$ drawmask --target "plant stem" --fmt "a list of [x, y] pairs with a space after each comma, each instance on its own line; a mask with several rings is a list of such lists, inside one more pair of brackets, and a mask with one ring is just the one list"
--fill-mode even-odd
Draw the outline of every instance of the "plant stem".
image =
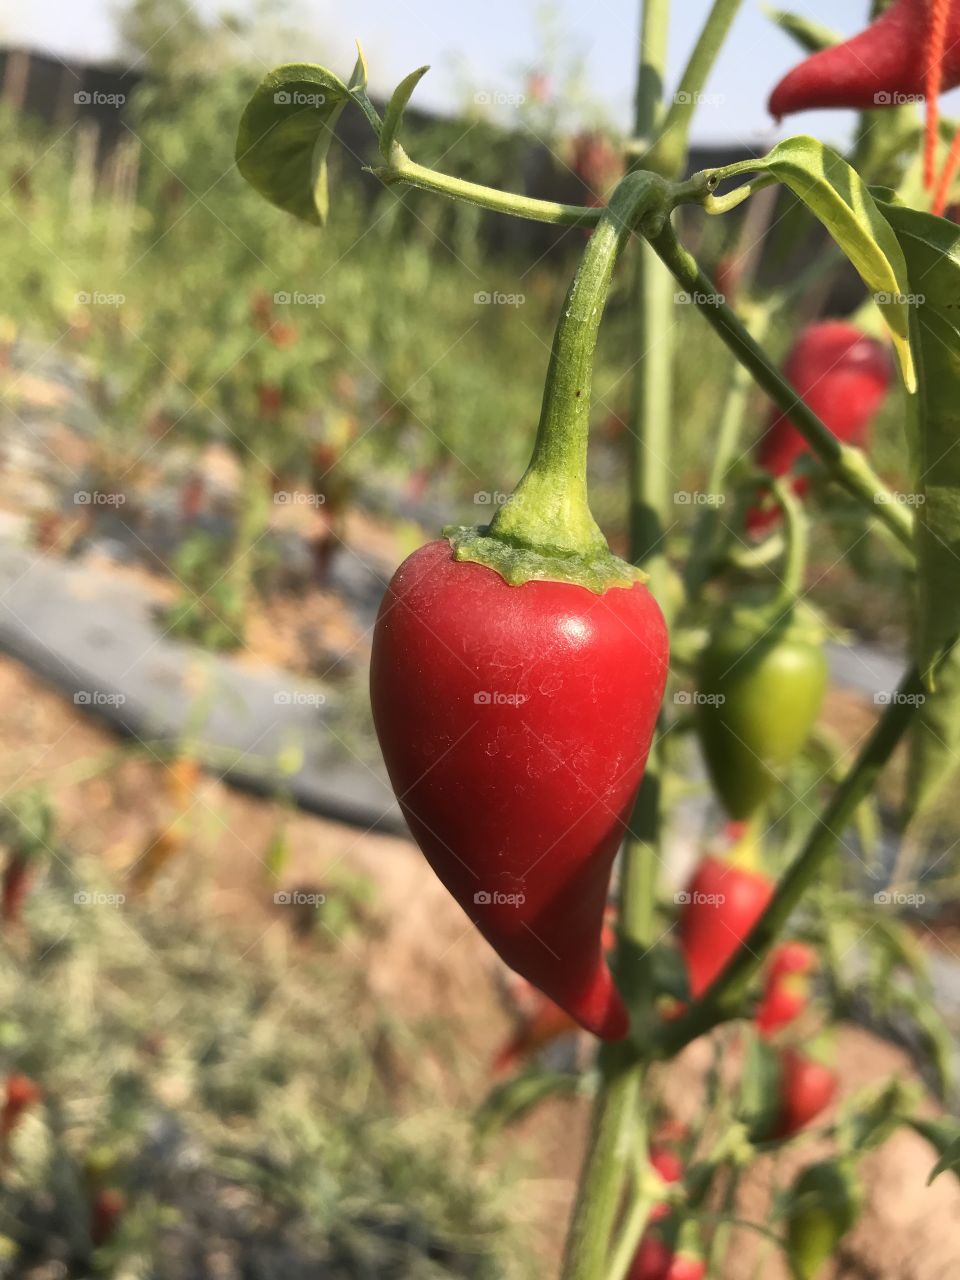
[[573, 226], [595, 226], [603, 215], [604, 209], [550, 202], [500, 190], [441, 173], [412, 161], [398, 145], [389, 164], [371, 169], [387, 185], [401, 182], [418, 189], [442, 195], [489, 210], [556, 225]]
[[715, 0], [684, 70], [656, 142], [642, 161], [643, 166], [668, 176], [677, 176], [682, 170], [687, 158], [689, 133], [693, 117], [702, 97], [702, 91], [743, 0]]
[[654, 1050], [655, 1056], [671, 1057], [692, 1040], [737, 1015], [746, 991], [804, 893], [816, 882], [861, 801], [869, 794], [912, 720], [924, 692], [918, 669], [913, 666], [905, 675], [897, 691], [848, 774], [837, 787], [803, 847], [778, 884], [775, 893], [760, 919], [704, 997], [676, 1022], [665, 1025]]
[[[562, 1280], [607, 1280], [609, 1245], [630, 1163], [647, 1153], [632, 1139], [638, 1126], [645, 1067], [621, 1045], [606, 1046], [600, 1053], [601, 1082], [591, 1122], [591, 1134], [581, 1173], [567, 1243]], [[648, 981], [647, 966], [637, 960], [653, 942], [657, 865], [655, 847], [658, 832], [659, 788], [657, 777], [657, 743], [652, 746], [622, 860], [620, 891], [620, 936], [617, 959], [622, 982], [637, 996]], [[643, 0], [640, 24], [634, 153], [645, 148], [654, 134], [661, 110], [670, 8], [669, 0]], [[649, 420], [639, 412], [647, 397], [643, 385], [647, 362], [639, 361], [633, 404], [630, 505], [633, 513], [639, 486], [641, 434]], [[638, 562], [644, 550], [636, 539], [636, 521], [631, 513], [631, 558]], [[642, 297], [635, 293], [635, 307], [643, 307]]]
[[615, 190], [588, 244], [567, 295], [555, 331], [536, 440], [531, 460], [510, 502], [501, 506], [489, 527], [490, 536], [579, 555], [607, 552], [607, 542], [590, 512], [587, 497], [587, 453], [594, 354], [616, 258], [638, 223], [655, 209], [661, 219], [670, 199], [669, 184], [647, 172], [628, 173]]
[[711, 325], [740, 362], [748, 368], [756, 381], [804, 437], [814, 453], [830, 470], [838, 481], [850, 492], [908, 548], [913, 549], [913, 519], [897, 501], [873, 470], [860, 450], [843, 444], [796, 393], [771, 362], [732, 310], [717, 298], [712, 282], [700, 269], [692, 255], [680, 244], [672, 227], [667, 224], [659, 234], [650, 239], [654, 249], [685, 289], [689, 290]]
[[[754, 384], [750, 373], [743, 364], [734, 361], [728, 383], [718, 425], [715, 449], [707, 479], [707, 494], [718, 497], [724, 493], [728, 474], [740, 441], [747, 404]], [[689, 601], [695, 598], [709, 576], [721, 511], [719, 503], [711, 503], [704, 506], [694, 527], [690, 552], [684, 572], [685, 593]], [[753, 330], [756, 339], [762, 342], [770, 322], [770, 308], [762, 307], [756, 313]]]
[[638, 1154], [635, 1141], [642, 1072], [620, 1044], [603, 1049], [604, 1080], [594, 1104], [589, 1143], [581, 1173], [578, 1196], [570, 1226], [562, 1280], [608, 1280], [607, 1258], [609, 1241], [620, 1205], [625, 1175]]

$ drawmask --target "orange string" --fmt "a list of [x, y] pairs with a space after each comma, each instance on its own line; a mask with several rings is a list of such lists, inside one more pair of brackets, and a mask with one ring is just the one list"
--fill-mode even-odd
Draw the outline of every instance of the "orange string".
[[942, 215], [946, 206], [949, 189], [960, 163], [960, 127], [954, 135], [949, 153], [941, 171], [935, 194], [931, 206], [931, 212], [937, 215]]
[[939, 127], [939, 96], [941, 89], [948, 20], [952, 0], [930, 0], [930, 16], [926, 49], [925, 87], [926, 107], [926, 124], [924, 154], [924, 187], [928, 190], [934, 186], [934, 169]]

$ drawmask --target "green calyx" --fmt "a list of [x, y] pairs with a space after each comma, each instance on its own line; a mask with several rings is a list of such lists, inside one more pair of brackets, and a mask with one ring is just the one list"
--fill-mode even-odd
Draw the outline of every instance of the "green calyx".
[[647, 580], [642, 571], [613, 555], [590, 510], [587, 492], [587, 449], [594, 351], [617, 255], [634, 231], [656, 235], [677, 203], [689, 198], [699, 179], [675, 185], [650, 172], [629, 173], [615, 190], [589, 242], [568, 293], [555, 332], [536, 439], [531, 460], [513, 495], [486, 527], [445, 529], [458, 559], [485, 564], [514, 586], [532, 579], [573, 582], [599, 594], [613, 586], [626, 587]]

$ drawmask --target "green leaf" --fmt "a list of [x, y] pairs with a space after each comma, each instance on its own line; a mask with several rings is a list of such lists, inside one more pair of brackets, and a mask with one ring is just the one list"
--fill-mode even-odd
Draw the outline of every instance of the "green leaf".
[[756, 165], [758, 169], [772, 173], [820, 220], [856, 270], [879, 305], [892, 338], [908, 391], [915, 391], [917, 382], [910, 342], [910, 314], [907, 264], [897, 237], [857, 172], [836, 152], [812, 137], [799, 136], [783, 141]]
[[768, 17], [782, 30], [792, 37], [803, 50], [809, 53], [814, 53], [839, 43], [841, 38], [838, 34], [821, 24], [797, 14], [780, 10], [766, 10]]
[[365, 91], [368, 84], [368, 70], [365, 55], [361, 45], [356, 41], [358, 56], [348, 86], [349, 92]]
[[930, 1185], [942, 1172], [951, 1171], [960, 1179], [960, 1137], [957, 1137], [953, 1142], [943, 1153], [931, 1171], [926, 1185]]
[[955, 1118], [941, 1117], [934, 1118], [914, 1116], [907, 1121], [910, 1127], [933, 1146], [940, 1158], [928, 1178], [928, 1186], [940, 1173], [950, 1170], [960, 1179], [960, 1125]]
[[380, 150], [383, 157], [389, 161], [390, 152], [401, 124], [404, 111], [413, 92], [419, 82], [430, 68], [425, 64], [411, 73], [402, 80], [395, 90], [386, 111], [380, 138]]
[[349, 96], [348, 88], [334, 73], [314, 64], [286, 64], [269, 73], [256, 90], [241, 117], [236, 148], [236, 160], [242, 176], [272, 204], [311, 224], [323, 226], [328, 214], [327, 170], [326, 161], [337, 118]]
[[934, 688], [933, 674], [938, 661], [960, 632], [960, 420], [960, 228], [945, 219], [899, 205], [883, 205], [883, 211], [902, 246], [916, 305], [913, 309], [914, 344], [922, 374], [920, 393], [910, 405], [913, 422], [911, 436], [916, 468], [915, 487], [919, 608], [917, 658], [928, 687]]
[[477, 1112], [475, 1123], [481, 1136], [487, 1136], [520, 1119], [550, 1097], [575, 1095], [585, 1088], [582, 1078], [569, 1073], [538, 1071], [529, 1071], [505, 1082], [492, 1090]]

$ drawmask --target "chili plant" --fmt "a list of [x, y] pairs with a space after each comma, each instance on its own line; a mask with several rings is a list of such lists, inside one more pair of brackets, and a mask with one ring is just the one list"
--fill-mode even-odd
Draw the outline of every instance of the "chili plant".
[[[416, 162], [402, 144], [404, 111], [426, 67], [404, 78], [382, 113], [369, 98], [362, 52], [348, 82], [312, 63], [280, 66], [259, 85], [240, 120], [236, 162], [251, 185], [285, 213], [321, 228], [328, 215], [327, 157], [341, 111], [359, 110], [377, 141], [381, 182], [503, 214], [590, 232], [557, 324], [531, 459], [511, 498], [480, 528], [450, 528], [400, 566], [383, 602], [374, 637], [371, 700], [386, 764], [412, 833], [439, 876], [502, 959], [555, 1006], [531, 1005], [535, 1025], [496, 1059], [500, 1066], [578, 1024], [600, 1039], [593, 1125], [567, 1242], [564, 1280], [721, 1275], [743, 1166], [820, 1120], [839, 1083], [818, 1042], [800, 1052], [790, 1028], [810, 1011], [811, 976], [822, 958], [827, 999], [843, 1010], [841, 931], [855, 914], [840, 855], [891, 757], [909, 732], [920, 733], [911, 793], [935, 787], [949, 752], [935, 726], [956, 717], [960, 463], [955, 449], [960, 385], [960, 230], [945, 217], [959, 143], [941, 163], [937, 92], [956, 83], [957, 0], [896, 0], [865, 34], [844, 45], [796, 15], [774, 15], [810, 55], [771, 94], [771, 112], [844, 104], [863, 113], [850, 159], [811, 136], [788, 137], [764, 156], [688, 174], [689, 126], [740, 0], [714, 0], [670, 102], [662, 100], [669, 2], [644, 0], [635, 117], [621, 179], [605, 204], [563, 205], [465, 180]], [[861, 512], [859, 538], [877, 539], [914, 574], [911, 664], [859, 748], [832, 752], [816, 729], [827, 679], [822, 647], [830, 625], [809, 600], [806, 511], [833, 485]], [[722, 217], [775, 185], [821, 226], [860, 276], [866, 299], [851, 323], [801, 333], [783, 374], [760, 342], [773, 319], [802, 311], [804, 277], [774, 297], [744, 270], [735, 281], [740, 315], [681, 240], [677, 219]], [[858, 1160], [899, 1125], [913, 1125], [944, 1152], [939, 1168], [959, 1166], [960, 1129], [917, 1119], [918, 1092], [896, 1081], [846, 1101], [829, 1128], [836, 1155], [805, 1170], [773, 1204], [769, 1222], [747, 1224], [782, 1249], [795, 1276], [815, 1276], [859, 1215]], [[594, 349], [619, 258], [629, 255], [635, 336], [629, 478], [630, 560], [614, 557], [588, 506], [587, 456]], [[672, 493], [671, 311], [678, 302], [695, 304], [732, 357], [704, 509], [688, 539], [674, 520]], [[675, 677], [697, 686], [673, 705], [690, 704], [718, 802], [730, 819], [724, 848], [709, 853], [670, 910], [658, 883], [673, 742], [685, 724], [661, 707], [669, 633]], [[686, 1135], [668, 1160], [656, 1128], [658, 1066], [703, 1035], [740, 1048], [739, 1085], [729, 1094], [721, 1068], [712, 1074], [703, 1132]], [[883, 1011], [909, 1015], [921, 1054], [938, 1066], [934, 1090], [949, 1089], [950, 1057], [906, 929], [877, 915], [881, 959], [864, 985]], [[897, 367], [911, 492], [891, 493], [859, 445]], [[742, 459], [751, 378], [773, 403], [769, 430], [749, 464]], [[623, 844], [615, 948], [608, 964], [604, 922], [615, 851]], [[500, 1087], [498, 1113], [516, 1112], [554, 1087], [526, 1076], [514, 1096]], [[782, 258], [797, 225], [796, 210], [770, 228], [764, 246]], [[926, 134], [904, 96], [927, 92]], [[803, 763], [819, 759], [817, 776], [804, 788]]]

